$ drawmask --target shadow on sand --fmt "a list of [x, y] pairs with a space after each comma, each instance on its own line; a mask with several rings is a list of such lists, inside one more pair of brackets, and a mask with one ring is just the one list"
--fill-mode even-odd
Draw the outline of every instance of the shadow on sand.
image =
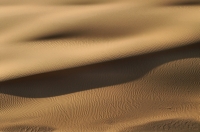
[[24, 97], [35, 98], [40, 98], [56, 96], [77, 92], [85, 90], [93, 89], [108, 86], [124, 83], [135, 80], [142, 77], [147, 73], [154, 68], [166, 63], [176, 60], [184, 59], [189, 58], [200, 58], [200, 44], [199, 42], [192, 44], [187, 46], [166, 50], [138, 56], [105, 62], [75, 68], [67, 69], [34, 75], [24, 77], [6, 81], [0, 82], [0, 93]]

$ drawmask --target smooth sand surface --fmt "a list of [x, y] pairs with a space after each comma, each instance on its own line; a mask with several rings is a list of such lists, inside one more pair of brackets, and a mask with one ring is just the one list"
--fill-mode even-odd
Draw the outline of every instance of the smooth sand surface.
[[188, 132], [200, 132], [200, 0], [194, 0], [79, 0], [0, 0], [0, 132], [131, 132], [156, 131], [177, 132], [181, 131]]

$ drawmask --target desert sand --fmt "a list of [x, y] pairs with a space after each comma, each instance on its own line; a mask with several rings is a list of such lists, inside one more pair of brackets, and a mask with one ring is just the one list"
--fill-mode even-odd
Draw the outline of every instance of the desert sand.
[[80, 0], [0, 0], [0, 132], [141, 132], [145, 131], [150, 132], [177, 132], [181, 131], [188, 132], [200, 132], [200, 0], [194, 0]]

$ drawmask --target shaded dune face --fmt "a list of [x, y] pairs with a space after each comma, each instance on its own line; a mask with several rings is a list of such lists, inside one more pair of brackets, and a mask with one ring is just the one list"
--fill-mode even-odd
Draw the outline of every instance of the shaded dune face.
[[200, 6], [200, 1], [198, 0], [189, 0], [191, 1], [187, 0], [168, 0], [170, 1], [165, 1], [167, 2], [162, 5], [173, 6]]
[[[200, 58], [200, 49], [199, 42], [187, 46], [163, 51], [149, 54], [145, 55], [132, 57], [124, 59], [111, 61], [106, 62], [102, 63], [69, 69], [40, 74], [6, 81], [0, 83], [0, 92], [6, 94], [14, 95], [17, 96], [34, 98], [49, 97], [57, 96], [81, 91], [86, 90], [104, 87], [125, 83], [136, 80], [141, 78], [148, 73], [153, 69], [169, 62], [187, 59], [194, 58]], [[188, 74], [188, 77], [193, 76], [193, 78], [200, 79], [200, 66], [194, 73]], [[175, 79], [184, 78], [184, 75], [187, 76], [187, 72], [184, 74], [178, 75], [174, 73]], [[163, 70], [163, 77], [167, 75], [165, 75]], [[186, 80], [183, 83], [188, 81], [185, 77]]]
[[38, 37], [31, 40], [26, 40], [31, 42], [32, 41], [47, 41], [56, 40], [60, 40], [70, 38], [74, 38], [78, 36], [81, 36], [79, 35], [83, 33], [80, 32], [76, 33], [77, 32], [72, 33], [74, 32], [69, 33], [63, 32], [60, 33], [52, 34], [51, 35], [43, 36]]
[[200, 122], [198, 121], [187, 119], [189, 120], [181, 119], [168, 119], [170, 120], [153, 121], [149, 123], [138, 126], [136, 126], [132, 128], [127, 128], [119, 132], [131, 132], [136, 131], [140, 132], [145, 131], [150, 131], [154, 132], [152, 131], [160, 132], [165, 131], [170, 132], [181, 131], [185, 132], [189, 131], [192, 132], [196, 132], [200, 130]]

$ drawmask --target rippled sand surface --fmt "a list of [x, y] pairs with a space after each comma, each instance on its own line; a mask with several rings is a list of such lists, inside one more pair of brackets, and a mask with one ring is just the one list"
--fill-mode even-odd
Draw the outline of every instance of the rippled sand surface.
[[194, 0], [75, 0], [0, 0], [0, 132], [130, 132], [157, 131], [176, 132], [180, 131], [189, 132], [200, 132], [200, 0]]

